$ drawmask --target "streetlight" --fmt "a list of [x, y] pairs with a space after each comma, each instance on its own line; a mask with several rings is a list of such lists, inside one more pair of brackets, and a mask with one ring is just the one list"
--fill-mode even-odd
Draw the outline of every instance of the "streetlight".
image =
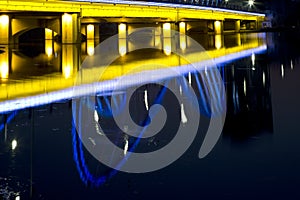
[[251, 8], [254, 4], [254, 0], [249, 0], [248, 3], [248, 4]]

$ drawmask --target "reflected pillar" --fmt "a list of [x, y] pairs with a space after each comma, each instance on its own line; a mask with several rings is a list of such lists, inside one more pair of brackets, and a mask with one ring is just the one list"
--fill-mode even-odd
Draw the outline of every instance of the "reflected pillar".
[[77, 46], [73, 45], [62, 45], [62, 73], [63, 77], [67, 79], [72, 77], [77, 70], [79, 65], [79, 55]]
[[87, 54], [90, 56], [94, 55], [94, 48], [95, 32], [95, 26], [93, 24], [89, 24], [89, 26], [88, 24], [86, 28], [87, 42]]
[[223, 22], [221, 21], [215, 21], [214, 24], [214, 28], [215, 34], [222, 34], [223, 30]]
[[0, 54], [0, 77], [2, 81], [5, 80], [7, 80], [9, 76], [9, 51], [8, 47], [3, 48], [5, 49], [0, 49], [0, 50], [4, 50], [4, 52]]
[[223, 39], [222, 35], [218, 34], [219, 35], [215, 35], [215, 48], [217, 49], [221, 49], [223, 45]]
[[235, 21], [235, 32], [239, 33], [240, 31], [240, 20], [236, 20], [238, 21]]
[[170, 55], [171, 53], [171, 24], [169, 23], [164, 23], [163, 26], [163, 50], [166, 55]]
[[51, 57], [53, 54], [53, 31], [47, 28], [45, 28], [45, 52], [48, 57]]
[[161, 37], [162, 33], [161, 26], [157, 26], [159, 27], [155, 28], [154, 37], [154, 47], [156, 47], [160, 49], [161, 49]]
[[0, 44], [9, 44], [10, 34], [9, 29], [10, 31], [10, 19], [8, 15], [0, 15]]
[[62, 43], [78, 43], [79, 41], [79, 30], [78, 14], [70, 14], [66, 13], [62, 15], [61, 30], [62, 30], [61, 35], [62, 33]]
[[237, 46], [241, 46], [241, 34], [239, 32], [237, 35], [236, 33], [237, 45]]
[[118, 41], [119, 49], [118, 47], [119, 51], [119, 54], [122, 56], [126, 55], [127, 51], [127, 28], [126, 24], [122, 23], [120, 25], [119, 23], [118, 30], [118, 35], [119, 43]]
[[187, 41], [186, 34], [186, 23], [184, 22], [180, 22], [179, 24], [180, 40], [180, 48], [181, 50], [185, 50], [186, 48], [186, 39]]

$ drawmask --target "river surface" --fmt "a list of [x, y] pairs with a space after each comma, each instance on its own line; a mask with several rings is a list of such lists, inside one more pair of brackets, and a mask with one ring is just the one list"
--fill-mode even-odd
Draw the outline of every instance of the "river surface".
[[[300, 58], [298, 33], [290, 32], [280, 33], [252, 33], [230, 34], [220, 36], [191, 33], [189, 38], [178, 36], [175, 51], [173, 41], [156, 35], [136, 39], [145, 46], [151, 44], [154, 48], [142, 48], [134, 42], [135, 36], [111, 40], [110, 47], [115, 49], [116, 55], [112, 62], [108, 62], [109, 56], [99, 61], [102, 49], [97, 45], [104, 40], [84, 42], [80, 45], [61, 45], [51, 40], [37, 43], [26, 42], [13, 46], [3, 46], [0, 56], [1, 65], [0, 96], [0, 199], [183, 199], [299, 199], [300, 171], [300, 129], [299, 125], [300, 101]], [[152, 158], [159, 169], [152, 168], [151, 159], [134, 161], [129, 160], [137, 154], [155, 153], [168, 145], [172, 146], [164, 156]], [[220, 117], [225, 119], [224, 127], [219, 130], [214, 128], [214, 136], [208, 136], [209, 128], [217, 126], [213, 120]], [[178, 153], [185, 140], [176, 138], [181, 126], [184, 138], [192, 138], [183, 151]], [[165, 120], [157, 134], [151, 134], [152, 130], [145, 132], [145, 128], [156, 122], [154, 128]], [[208, 144], [207, 139], [213, 144], [199, 157], [199, 150]], [[159, 104], [165, 111], [151, 109]], [[171, 159], [169, 165], [160, 167], [167, 159]], [[143, 137], [144, 132], [151, 135]], [[131, 161], [133, 167], [128, 167]], [[202, 46], [197, 46], [196, 41]]]

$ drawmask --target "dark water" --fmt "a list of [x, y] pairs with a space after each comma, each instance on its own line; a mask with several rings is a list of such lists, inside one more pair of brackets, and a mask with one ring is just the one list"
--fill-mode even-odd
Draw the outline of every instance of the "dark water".
[[[191, 81], [191, 85], [199, 100], [201, 119], [197, 135], [191, 146], [180, 158], [170, 165], [157, 171], [146, 173], [128, 173], [115, 171], [96, 160], [85, 148], [77, 134], [73, 121], [72, 110], [74, 103], [69, 99], [41, 106], [6, 112], [0, 115], [0, 197], [4, 199], [14, 199], [18, 196], [22, 199], [159, 199], [167, 198], [186, 199], [300, 199], [299, 187], [300, 183], [300, 144], [299, 128], [300, 98], [299, 94], [300, 56], [298, 49], [300, 43], [297, 33], [286, 33], [268, 33], [265, 38], [268, 47], [266, 51], [251, 55], [238, 59], [218, 64], [218, 69], [224, 82], [227, 98], [227, 113], [223, 132], [216, 145], [206, 157], [199, 159], [198, 154], [207, 130], [210, 118], [213, 114], [202, 95], [203, 72], [187, 74], [183, 75], [185, 82]], [[135, 152], [150, 152], [161, 148], [173, 139], [180, 123], [180, 104], [171, 92], [163, 86], [154, 84], [147, 84], [139, 87], [130, 100], [130, 113], [134, 122], [142, 126], [150, 123], [144, 100], [144, 90], [148, 90], [149, 108], [154, 102], [164, 106], [169, 116], [163, 130], [156, 136], [138, 141]], [[117, 127], [111, 116], [110, 101], [115, 99], [121, 110], [124, 93], [118, 94], [100, 94], [95, 98], [97, 114], [101, 120], [100, 124], [104, 131], [115, 144], [122, 148], [127, 139], [130, 152], [138, 139], [133, 137], [125, 137], [121, 129]], [[59, 65], [53, 67], [47, 62], [43, 65], [47, 70], [35, 76], [44, 76], [48, 73], [62, 73]], [[224, 37], [223, 44], [227, 49], [236, 45], [236, 35]], [[181, 77], [167, 78], [163, 83], [184, 85]], [[215, 39], [199, 41], [207, 49], [215, 49]], [[12, 72], [10, 76], [15, 81], [24, 78], [21, 72], [19, 77]], [[191, 117], [193, 112], [187, 106], [186, 111], [187, 118]], [[16, 149], [12, 149], [13, 140], [17, 141]], [[252, 37], [244, 36], [243, 44]], [[86, 57], [84, 50], [80, 60]], [[159, 54], [153, 51], [153, 55]]]

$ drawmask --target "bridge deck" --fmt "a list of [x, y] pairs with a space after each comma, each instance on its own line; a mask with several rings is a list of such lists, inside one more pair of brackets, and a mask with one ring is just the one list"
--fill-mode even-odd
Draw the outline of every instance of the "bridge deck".
[[80, 17], [109, 17], [132, 18], [164, 18], [170, 21], [178, 21], [186, 19], [197, 19], [218, 20], [231, 19], [263, 21], [265, 16], [264, 14], [255, 13], [217, 8], [212, 8], [208, 7], [187, 5], [149, 2], [121, 1], [110, 1], [106, 0], [98, 1], [68, 1], [46, 0], [33, 0], [29, 1], [17, 0], [0, 1], [0, 10], [3, 12], [8, 11], [53, 12], [65, 12], [80, 13]]

